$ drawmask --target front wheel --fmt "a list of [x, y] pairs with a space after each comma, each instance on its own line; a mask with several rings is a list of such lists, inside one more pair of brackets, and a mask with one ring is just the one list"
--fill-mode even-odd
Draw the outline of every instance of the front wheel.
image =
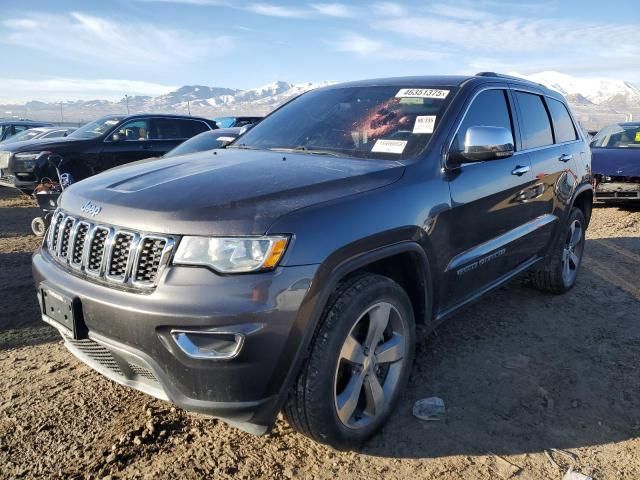
[[328, 307], [312, 341], [310, 355], [289, 396], [284, 412], [289, 423], [299, 431], [315, 440], [340, 449], [355, 448], [379, 430], [391, 413], [408, 378], [414, 355], [415, 325], [412, 307], [406, 292], [391, 279], [379, 275], [367, 274], [340, 286], [334, 297], [333, 303]]
[[44, 218], [40, 217], [36, 217], [32, 220], [31, 224], [32, 232], [38, 237], [42, 237], [44, 236], [47, 229], [47, 225]]
[[582, 259], [584, 251], [586, 228], [586, 223], [584, 215], [580, 209], [573, 207], [568, 220], [551, 251], [549, 259], [544, 266], [534, 271], [532, 277], [533, 285], [540, 290], [558, 294], [566, 292], [574, 286]]

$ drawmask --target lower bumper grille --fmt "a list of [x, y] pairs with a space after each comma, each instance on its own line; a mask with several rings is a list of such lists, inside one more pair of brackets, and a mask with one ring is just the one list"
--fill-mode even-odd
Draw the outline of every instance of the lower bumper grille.
[[134, 379], [138, 379], [142, 378], [158, 384], [158, 379], [150, 369], [130, 362], [123, 358], [118, 357], [107, 348], [101, 344], [90, 339], [76, 340], [66, 338], [66, 342], [76, 349], [93, 362], [107, 369], [114, 374], [123, 378]]

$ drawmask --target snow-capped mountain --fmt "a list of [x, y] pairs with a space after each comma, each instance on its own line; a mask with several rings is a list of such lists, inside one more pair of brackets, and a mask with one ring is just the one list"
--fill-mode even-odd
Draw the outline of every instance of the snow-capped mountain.
[[636, 104], [640, 103], [640, 88], [628, 82], [621, 80], [606, 78], [585, 78], [577, 77], [553, 71], [546, 71], [529, 75], [524, 75], [517, 73], [511, 73], [513, 75], [539, 83], [559, 92], [568, 97], [579, 95], [584, 98], [595, 104], [609, 104], [613, 102], [617, 104], [621, 102], [626, 103], [630, 101]]
[[[161, 96], [128, 96], [117, 102], [102, 100], [62, 102], [63, 121], [82, 123], [107, 114], [154, 112], [190, 114], [212, 118], [227, 115], [265, 115], [293, 97], [312, 89], [329, 85], [335, 82], [309, 82], [296, 84], [283, 81], [275, 82], [249, 89], [239, 89], [198, 85], [188, 85]], [[594, 130], [611, 123], [640, 118], [640, 88], [626, 81], [606, 78], [580, 78], [557, 72], [547, 71], [529, 75], [513, 74], [543, 84], [565, 95], [576, 116], [585, 128]], [[9, 112], [17, 116], [50, 121], [61, 121], [61, 104], [33, 101], [22, 105], [0, 105], [0, 111]]]
[[[77, 101], [62, 102], [63, 119], [67, 122], [85, 122], [106, 114], [153, 112], [190, 114], [211, 117], [230, 115], [265, 115], [286, 101], [311, 89], [329, 85], [334, 82], [309, 82], [297, 84], [280, 81], [249, 89], [238, 89], [197, 85], [182, 86], [176, 90], [160, 96], [126, 96], [117, 102], [103, 100]], [[51, 121], [59, 121], [61, 104], [32, 101], [22, 105], [0, 105], [0, 111], [11, 111], [20, 116]]]

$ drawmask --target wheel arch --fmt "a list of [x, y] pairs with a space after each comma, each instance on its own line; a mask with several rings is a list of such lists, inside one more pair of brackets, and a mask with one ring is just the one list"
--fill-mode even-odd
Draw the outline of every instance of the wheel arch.
[[[422, 293], [413, 291], [414, 297], [408, 292], [415, 314], [418, 307], [418, 312], [415, 316], [417, 325], [426, 324], [428, 328], [433, 317], [433, 299], [437, 298], [432, 289], [432, 270], [429, 258], [432, 256], [429, 247], [412, 240], [406, 240], [358, 254], [338, 263], [326, 262], [319, 267], [307, 296], [308, 302], [304, 302], [299, 313], [301, 324], [301, 337], [296, 343], [296, 352], [292, 361], [287, 362], [287, 373], [281, 388], [276, 405], [278, 412], [285, 403], [288, 393], [308, 356], [312, 342], [326, 308], [332, 301], [332, 295], [341, 282], [349, 281], [364, 273], [391, 272], [398, 279], [398, 267], [392, 268], [392, 263], [399, 260], [401, 266], [410, 265], [415, 275], [419, 275], [419, 280]], [[269, 419], [261, 419], [263, 425]], [[406, 277], [403, 282], [408, 282]]]
[[589, 224], [593, 207], [593, 199], [594, 197], [593, 190], [590, 185], [584, 185], [577, 190], [574, 196], [571, 207], [576, 207], [580, 209], [585, 217], [587, 223], [586, 228]]

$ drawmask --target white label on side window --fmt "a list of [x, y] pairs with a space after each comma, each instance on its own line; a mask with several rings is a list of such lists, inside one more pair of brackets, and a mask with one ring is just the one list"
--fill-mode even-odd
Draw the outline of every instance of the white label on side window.
[[434, 130], [435, 120], [436, 122], [436, 116], [417, 116], [416, 119], [413, 130], [413, 134], [432, 134]]
[[408, 89], [400, 89], [396, 95], [396, 98], [400, 97], [407, 98], [424, 98], [445, 99], [449, 92], [449, 90], [433, 89], [410, 88]]
[[401, 154], [403, 151], [408, 141], [394, 140], [377, 140], [373, 147], [371, 151], [379, 153], [388, 153]]

